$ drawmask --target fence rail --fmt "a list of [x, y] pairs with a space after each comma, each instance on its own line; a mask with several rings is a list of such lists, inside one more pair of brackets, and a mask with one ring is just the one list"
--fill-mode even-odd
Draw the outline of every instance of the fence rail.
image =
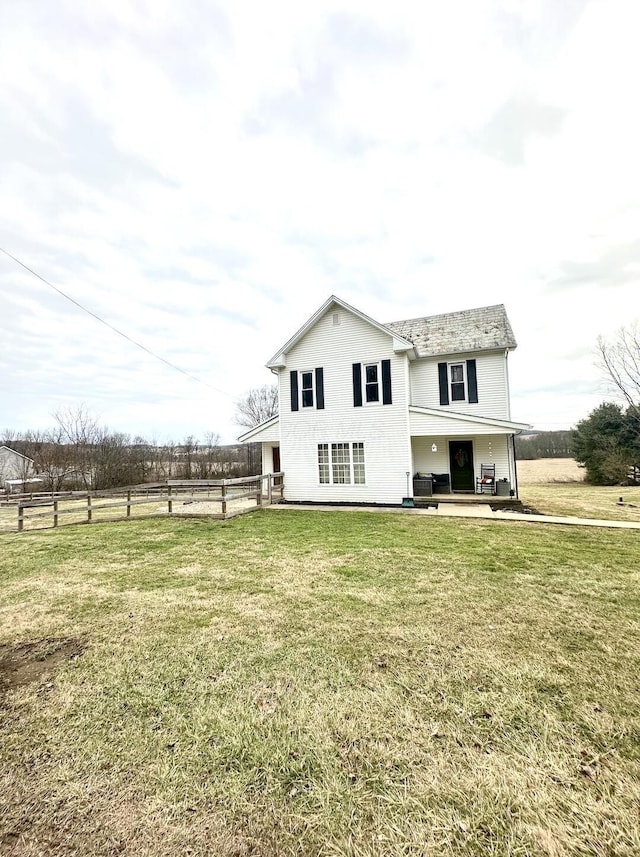
[[[53, 518], [50, 527], [57, 527], [63, 517], [73, 515], [76, 519], [68, 523], [94, 523], [94, 514], [109, 509], [126, 509], [125, 513], [119, 517], [109, 518], [109, 522], [130, 519], [132, 507], [163, 503], [167, 505], [166, 513], [157, 511], [148, 516], [175, 515], [174, 504], [219, 504], [220, 512], [180, 511], [181, 516], [214, 518], [223, 520], [272, 503], [275, 497], [282, 498], [284, 489], [284, 472], [279, 472], [257, 476], [215, 480], [169, 480], [164, 483], [133, 486], [123, 491], [91, 493], [85, 492], [60, 492], [48, 494], [41, 493], [25, 496], [5, 504], [17, 507], [17, 531], [23, 532], [26, 520]], [[255, 499], [255, 505], [230, 508], [230, 504]], [[60, 503], [74, 503], [69, 508], [61, 508]], [[81, 500], [87, 500], [84, 510], [78, 505]], [[111, 500], [105, 503], [96, 503], [97, 499]], [[114, 500], [114, 496], [123, 496], [122, 500]], [[140, 493], [147, 493], [145, 497], [139, 498]], [[82, 514], [82, 521], [77, 519]]]

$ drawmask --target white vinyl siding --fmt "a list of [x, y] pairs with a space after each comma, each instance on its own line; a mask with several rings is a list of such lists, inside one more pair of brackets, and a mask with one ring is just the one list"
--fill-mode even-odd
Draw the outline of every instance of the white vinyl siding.
[[[411, 467], [410, 457], [406, 354], [394, 352], [391, 337], [349, 312], [340, 309], [340, 325], [333, 325], [333, 310], [325, 313], [286, 356], [286, 366], [279, 371], [281, 401], [290, 402], [290, 370], [311, 366], [324, 366], [324, 410], [303, 408], [292, 414], [286, 406], [280, 413], [281, 465], [285, 475], [285, 498], [294, 501], [400, 503], [406, 494], [406, 473]], [[319, 477], [318, 444], [348, 442], [352, 444], [352, 482], [340, 484], [321, 483]], [[352, 366], [355, 362], [362, 365], [363, 406], [366, 402], [365, 385], [365, 366], [378, 364], [379, 408], [354, 407]], [[390, 359], [392, 394], [392, 404], [382, 406], [381, 360]], [[353, 449], [353, 438], [364, 444], [362, 453]], [[366, 454], [366, 482], [358, 481], [364, 477], [365, 462], [359, 459]]]
[[[445, 361], [448, 365], [448, 385], [450, 402], [447, 407], [451, 410], [492, 418], [510, 419], [507, 379], [507, 365], [505, 351], [497, 352], [480, 352], [465, 354], [463, 360], [458, 356], [446, 356], [415, 360], [410, 363], [411, 404], [418, 407], [433, 408], [440, 408], [438, 369], [438, 363]], [[466, 373], [466, 359], [476, 359], [478, 403], [468, 403], [468, 379]], [[464, 399], [457, 401], [453, 399], [451, 368], [463, 364]]]
[[32, 460], [6, 446], [0, 446], [0, 491], [4, 488], [4, 480], [25, 479], [34, 473]]
[[512, 434], [514, 429], [506, 426], [502, 432], [493, 422], [485, 424], [478, 422], [471, 422], [462, 418], [456, 418], [454, 414], [450, 414], [442, 408], [443, 415], [435, 414], [427, 414], [414, 411], [410, 411], [410, 432], [412, 436], [439, 436], [462, 437], [471, 435], [506, 434]]
[[274, 455], [274, 443], [263, 443], [261, 446], [262, 473], [266, 474], [275, 472], [274, 461], [273, 459]]

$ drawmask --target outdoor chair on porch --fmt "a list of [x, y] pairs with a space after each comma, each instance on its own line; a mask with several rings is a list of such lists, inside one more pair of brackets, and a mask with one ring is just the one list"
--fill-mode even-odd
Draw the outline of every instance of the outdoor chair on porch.
[[495, 464], [489, 465], [482, 464], [481, 467], [480, 476], [476, 478], [476, 493], [480, 494], [485, 493], [496, 494]]

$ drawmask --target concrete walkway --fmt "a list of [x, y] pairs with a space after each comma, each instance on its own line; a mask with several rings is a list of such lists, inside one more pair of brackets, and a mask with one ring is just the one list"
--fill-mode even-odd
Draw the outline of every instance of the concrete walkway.
[[514, 521], [530, 523], [544, 523], [577, 526], [589, 526], [640, 530], [640, 522], [606, 520], [563, 516], [553, 516], [503, 511], [492, 511], [489, 504], [462, 504], [446, 503], [434, 508], [383, 507], [377, 506], [339, 506], [321, 505], [277, 504], [267, 507], [268, 511], [297, 510], [333, 512], [338, 511], [386, 513], [432, 516], [480, 518], [495, 521]]

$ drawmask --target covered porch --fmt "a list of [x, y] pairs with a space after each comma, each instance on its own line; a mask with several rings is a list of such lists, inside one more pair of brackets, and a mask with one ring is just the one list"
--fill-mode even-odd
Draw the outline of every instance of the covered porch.
[[490, 503], [493, 508], [508, 507], [518, 501], [518, 484], [514, 437], [525, 425], [504, 420], [481, 418], [464, 414], [447, 414], [423, 408], [410, 408], [411, 444], [411, 460], [412, 466], [410, 490], [416, 503]]

